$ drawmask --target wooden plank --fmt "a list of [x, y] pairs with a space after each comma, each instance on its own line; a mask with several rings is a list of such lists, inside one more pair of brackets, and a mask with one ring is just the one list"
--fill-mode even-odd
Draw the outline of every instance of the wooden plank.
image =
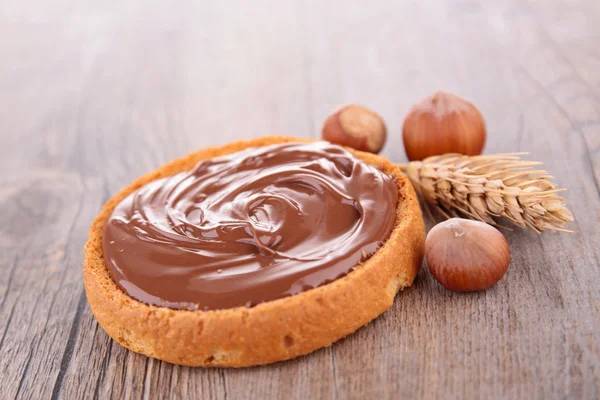
[[0, 349], [0, 369], [2, 376], [3, 395], [7, 398], [24, 397], [42, 398], [50, 395], [52, 388], [47, 385], [41, 385], [37, 377], [42, 376], [52, 383], [58, 373], [64, 348], [67, 344], [69, 329], [76, 312], [79, 297], [72, 294], [82, 292], [80, 261], [81, 247], [85, 242], [85, 236], [77, 234], [86, 228], [101, 202], [101, 193], [94, 181], [83, 182], [77, 175], [48, 171], [38, 171], [25, 180], [4, 185], [0, 195], [0, 203], [8, 218], [3, 223], [3, 236], [9, 234], [12, 240], [11, 247], [14, 251], [6, 292], [2, 299], [2, 314], [10, 313], [3, 334]]
[[[600, 264], [599, 118], [598, 27], [593, 23], [600, 15], [599, 3], [589, 0], [548, 4], [540, 0], [493, 3], [433, 1], [369, 4], [356, 1], [326, 3], [311, 1], [298, 5], [261, 1], [248, 5], [129, 3], [102, 6], [54, 1], [36, 8], [11, 3], [0, 12], [0, 57], [0, 112], [0, 196], [0, 284], [0, 385], [3, 397], [50, 398], [309, 398], [600, 398], [599, 315], [600, 294], [594, 284]], [[543, 161], [567, 192], [576, 221], [573, 235], [508, 232], [513, 258], [507, 277], [496, 287], [483, 293], [460, 295], [442, 290], [423, 269], [414, 287], [402, 292], [389, 312], [332, 347], [289, 362], [243, 370], [197, 369], [175, 366], [132, 353], [110, 340], [93, 318], [83, 295], [81, 277], [82, 252], [89, 225], [102, 202], [138, 175], [197, 148], [270, 133], [317, 137], [324, 117], [340, 103], [361, 102], [379, 111], [387, 120], [390, 135], [383, 154], [396, 162], [405, 162], [400, 135], [403, 114], [417, 98], [442, 87], [472, 99], [484, 111], [490, 132], [486, 152], [532, 151], [532, 158]]]

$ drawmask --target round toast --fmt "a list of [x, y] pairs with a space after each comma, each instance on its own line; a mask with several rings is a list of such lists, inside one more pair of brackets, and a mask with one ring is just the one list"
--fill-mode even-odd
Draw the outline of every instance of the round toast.
[[398, 291], [412, 284], [423, 260], [425, 234], [421, 210], [413, 187], [398, 167], [383, 157], [349, 149], [356, 157], [394, 177], [398, 191], [398, 199], [396, 223], [387, 241], [368, 259], [343, 277], [321, 286], [287, 297], [262, 303], [250, 308], [244, 307], [205, 311], [176, 310], [142, 303], [124, 293], [111, 278], [105, 264], [102, 247], [102, 238], [105, 225], [115, 207], [127, 196], [149, 182], [192, 169], [199, 161], [229, 154], [248, 148], [288, 142], [308, 142], [312, 140], [275, 136], [271, 136], [200, 150], [166, 164], [156, 170], [137, 179], [107, 202], [93, 222], [85, 249], [84, 272], [85, 290], [92, 312], [100, 325], [113, 339], [130, 350], [176, 364], [191, 366], [218, 367], [243, 367], [270, 363], [293, 358], [329, 345], [363, 326], [390, 308]]

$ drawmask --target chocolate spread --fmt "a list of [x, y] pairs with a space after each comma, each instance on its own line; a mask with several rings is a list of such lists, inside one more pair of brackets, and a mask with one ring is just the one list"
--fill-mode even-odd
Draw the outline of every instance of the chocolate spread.
[[108, 221], [103, 236], [104, 257], [111, 277], [126, 294], [144, 303], [176, 309], [212, 310], [254, 305], [292, 295], [317, 287], [344, 276], [378, 249], [387, 238], [395, 225], [398, 194], [393, 178], [358, 159], [341, 147], [322, 142], [306, 144], [281, 144], [249, 149], [237, 153], [200, 162], [192, 170], [150, 182], [125, 198], [115, 209]]

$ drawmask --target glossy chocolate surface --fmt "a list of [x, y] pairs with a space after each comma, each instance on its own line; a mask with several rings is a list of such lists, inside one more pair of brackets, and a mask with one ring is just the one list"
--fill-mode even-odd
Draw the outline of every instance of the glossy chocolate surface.
[[229, 155], [200, 162], [193, 170], [151, 182], [125, 198], [114, 210], [104, 230], [103, 248], [106, 265], [112, 278], [126, 294], [144, 303], [178, 309], [195, 309], [206, 310], [250, 306], [288, 296], [328, 283], [347, 274], [362, 260], [374, 253], [387, 238], [395, 225], [398, 194], [393, 178], [356, 158], [343, 148], [323, 142], [282, 144], [250, 149]]

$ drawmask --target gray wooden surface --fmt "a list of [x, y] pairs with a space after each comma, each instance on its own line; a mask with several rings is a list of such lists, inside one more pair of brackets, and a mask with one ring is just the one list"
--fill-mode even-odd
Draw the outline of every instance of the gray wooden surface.
[[[0, 398], [195, 398], [218, 399], [277, 398], [416, 398], [597, 399], [600, 395], [600, 6], [598, 0], [433, 0], [407, 1], [199, 2], [167, 1], [75, 2], [63, 0], [24, 2], [0, 1]], [[506, 233], [512, 250], [512, 263], [504, 280], [496, 288], [477, 294], [453, 294], [437, 286], [425, 267], [413, 287], [398, 295], [394, 306], [385, 315], [333, 346], [295, 360], [264, 367], [237, 370], [197, 369], [175, 366], [133, 353], [112, 342], [93, 319], [82, 286], [82, 254], [90, 223], [104, 201], [137, 176], [196, 148], [274, 133], [317, 138], [326, 113], [343, 102], [361, 102], [381, 112], [388, 124], [390, 136], [383, 154], [396, 162], [405, 162], [400, 133], [403, 116], [413, 102], [440, 87], [467, 97], [480, 107], [488, 122], [489, 136], [486, 153], [528, 151], [545, 165], [565, 188], [575, 219], [573, 235], [518, 231]]]

